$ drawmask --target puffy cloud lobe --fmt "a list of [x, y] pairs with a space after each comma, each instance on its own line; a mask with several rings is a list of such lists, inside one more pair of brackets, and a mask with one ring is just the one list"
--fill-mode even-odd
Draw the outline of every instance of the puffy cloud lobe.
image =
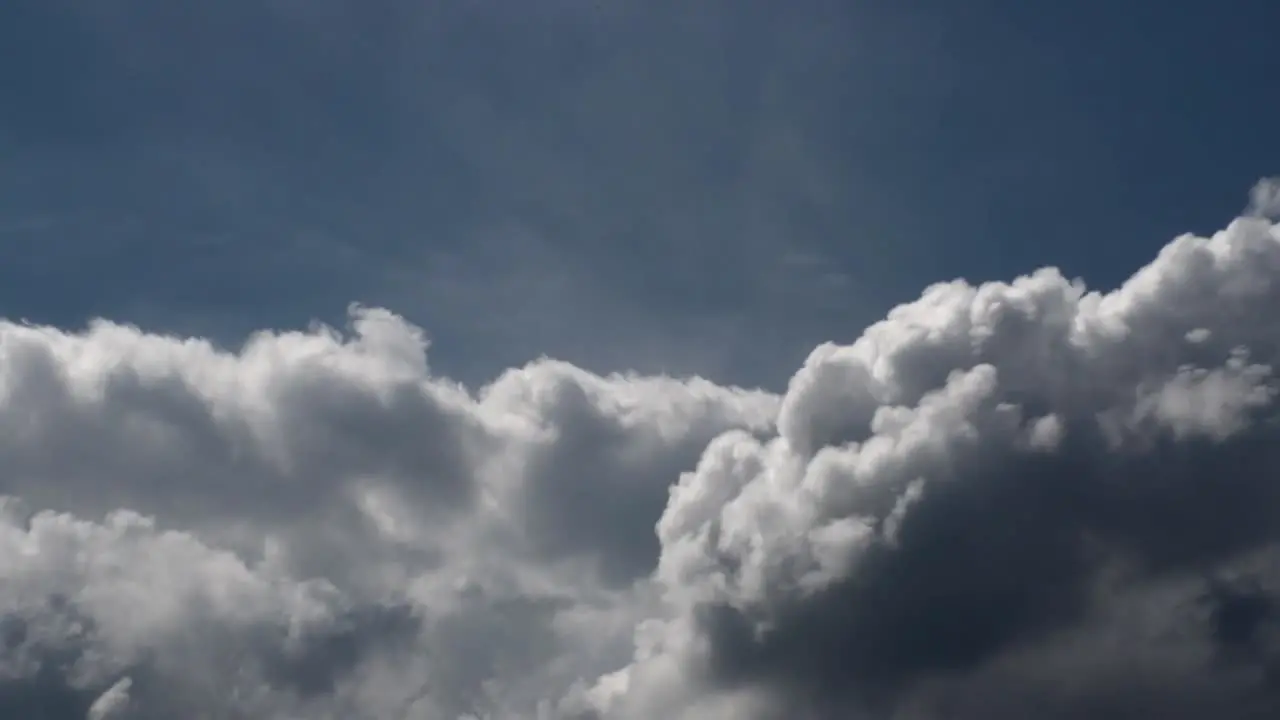
[[480, 450], [484, 431], [467, 417], [465, 394], [444, 384], [424, 384], [425, 363], [412, 330], [384, 312], [359, 311], [353, 324], [357, 339], [346, 345], [332, 332], [265, 334], [250, 341], [238, 356], [220, 352], [206, 343], [146, 335], [132, 328], [99, 322], [81, 336], [7, 323], [1, 330], [0, 349], [5, 356], [5, 402], [7, 490], [44, 506], [105, 510], [117, 504], [150, 510], [279, 522], [284, 516], [325, 505], [353, 476], [383, 477], [426, 505], [456, 505], [468, 501], [470, 454]]
[[[0, 530], [0, 550], [5, 558], [0, 606], [7, 628], [0, 707], [13, 716], [74, 717], [78, 716], [113, 717], [125, 711], [135, 693], [151, 708], [160, 703], [165, 711], [182, 711], [180, 704], [214, 700], [221, 692], [236, 693], [236, 677], [228, 671], [238, 654], [254, 646], [262, 632], [275, 627], [282, 636], [299, 635], [311, 623], [322, 623], [336, 610], [333, 589], [324, 582], [287, 582], [267, 570], [250, 568], [229, 553], [209, 548], [185, 533], [158, 530], [152, 522], [129, 511], [119, 511], [97, 524], [46, 511], [30, 515], [9, 501]], [[209, 678], [208, 686], [200, 687], [200, 678]]]
[[[1243, 556], [1264, 551], [1280, 538], [1280, 496], [1274, 372], [1280, 328], [1269, 309], [1280, 303], [1280, 231], [1265, 220], [1248, 217], [1210, 238], [1180, 237], [1119, 289], [1102, 295], [1047, 269], [1006, 284], [938, 284], [848, 345], [819, 347], [791, 382], [772, 440], [729, 434], [712, 443], [696, 470], [683, 475], [658, 526], [663, 549], [657, 576], [666, 589], [670, 618], [657, 630], [649, 629], [633, 666], [597, 685], [593, 702], [618, 716], [649, 717], [706, 695], [738, 696], [748, 687], [773, 701], [737, 705], [730, 715], [841, 717], [1024, 717], [1049, 701], [1061, 717], [1130, 716], [1243, 717], [1280, 708], [1280, 685], [1259, 677], [1280, 648], [1272, 645], [1232, 675], [1216, 674], [1207, 658], [1227, 644], [1210, 617], [1151, 606], [1182, 655], [1167, 662], [1154, 645], [1142, 645], [1104, 674], [1088, 668], [1108, 663], [1106, 646], [1134, 629], [1106, 617], [1122, 601], [1140, 605], [1155, 585], [1177, 577], [1189, 588]], [[1182, 704], [1156, 690], [1186, 675], [1197, 678]], [[1210, 594], [1220, 614], [1237, 601]], [[1253, 637], [1261, 621], [1238, 632]]]
[[610, 560], [602, 569], [609, 579], [627, 580], [649, 572], [659, 552], [653, 524], [666, 505], [669, 481], [694, 464], [708, 442], [730, 427], [761, 433], [771, 430], [777, 399], [765, 393], [730, 393], [701, 378], [678, 382], [667, 378], [598, 378], [565, 363], [549, 363], [508, 373], [483, 391], [483, 407], [528, 422], [497, 482], [512, 504], [525, 509], [524, 522], [540, 554], [555, 556], [596, 547]]
[[132, 685], [132, 680], [126, 677], [117, 682], [94, 701], [87, 714], [88, 720], [109, 720], [113, 717], [120, 717], [127, 708], [130, 701], [129, 691]]

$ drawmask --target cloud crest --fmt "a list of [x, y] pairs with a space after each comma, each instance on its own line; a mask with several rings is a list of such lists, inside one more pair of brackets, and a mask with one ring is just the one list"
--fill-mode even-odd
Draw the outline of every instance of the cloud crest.
[[561, 361], [537, 360], [474, 390], [432, 373], [425, 334], [386, 310], [352, 307], [349, 328], [260, 333], [236, 351], [102, 321], [80, 331], [0, 322], [0, 558], [0, 715], [107, 720], [199, 716], [258, 718], [582, 719], [719, 718], [1020, 718], [1052, 708], [1053, 717], [1270, 718], [1280, 706], [1280, 575], [1274, 570], [1280, 533], [1280, 439], [1276, 408], [1280, 291], [1280, 229], [1257, 211], [1208, 238], [1180, 236], [1120, 288], [1101, 294], [1046, 268], [1008, 283], [938, 283], [848, 343], [817, 347], [781, 395], [684, 378], [595, 375]]

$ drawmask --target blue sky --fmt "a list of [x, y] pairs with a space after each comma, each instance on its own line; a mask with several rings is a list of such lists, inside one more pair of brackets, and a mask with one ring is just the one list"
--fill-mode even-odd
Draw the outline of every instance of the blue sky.
[[235, 343], [253, 329], [341, 321], [350, 301], [387, 307], [424, 326], [435, 340], [434, 366], [473, 383], [544, 353], [595, 369], [704, 373], [725, 381], [780, 387], [810, 348], [826, 339], [845, 340], [932, 281], [1001, 279], [1051, 263], [1106, 288], [1118, 283], [1178, 232], [1212, 232], [1243, 207], [1251, 184], [1276, 170], [1273, 31], [1280, 9], [1264, 0], [1040, 3], [1002, 1], [883, 3], [843, 0], [447, 2], [232, 0], [202, 3], [8, 0], [0, 12], [0, 315], [75, 327], [96, 315]]

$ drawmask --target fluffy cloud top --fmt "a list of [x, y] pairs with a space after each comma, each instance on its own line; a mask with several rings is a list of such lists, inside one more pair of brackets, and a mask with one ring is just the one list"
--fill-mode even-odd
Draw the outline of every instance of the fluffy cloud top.
[[1007, 283], [935, 285], [851, 342], [817, 347], [781, 396], [693, 379], [595, 375], [567, 364], [541, 359], [473, 390], [432, 374], [424, 334], [387, 311], [353, 307], [349, 331], [263, 332], [235, 351], [101, 321], [80, 332], [0, 322], [0, 666], [0, 716], [87, 720], [188, 717], [498, 719], [805, 718], [1271, 718], [1280, 710], [1279, 438], [1275, 369], [1280, 356], [1280, 228], [1268, 221], [1264, 186], [1251, 213], [1209, 238], [1181, 236], [1117, 290], [1100, 294], [1047, 268]]

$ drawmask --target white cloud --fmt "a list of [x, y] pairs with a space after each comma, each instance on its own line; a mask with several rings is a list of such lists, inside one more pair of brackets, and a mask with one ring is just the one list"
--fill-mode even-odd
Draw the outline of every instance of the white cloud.
[[1255, 185], [1251, 192], [1248, 213], [1255, 216], [1274, 220], [1280, 218], [1280, 178], [1275, 177], [1261, 178]]
[[115, 717], [120, 717], [127, 709], [129, 702], [129, 693], [132, 682], [127, 676], [117, 682], [99, 696], [90, 707], [87, 716], [87, 720], [109, 720]]
[[[978, 287], [959, 282], [934, 286], [917, 302], [897, 308], [851, 345], [819, 347], [791, 382], [773, 441], [727, 435], [711, 445], [696, 471], [684, 475], [659, 525], [663, 549], [658, 571], [672, 614], [655, 651], [640, 652], [608, 708], [627, 717], [646, 717], [634, 699], [749, 686], [769, 688], [789, 700], [792, 714], [846, 717], [854, 708], [887, 713], [926, 678], [943, 671], [961, 675], [1036, 637], [1043, 627], [1067, 627], [1092, 604], [1087, 592], [1097, 576], [1088, 538], [1109, 562], [1130, 557], [1149, 572], [1189, 572], [1280, 539], [1280, 498], [1268, 481], [1280, 462], [1273, 427], [1279, 324], [1267, 309], [1280, 303], [1280, 230], [1264, 221], [1243, 218], [1212, 238], [1180, 237], [1122, 287], [1109, 294], [1092, 293], [1051, 271]], [[1194, 444], [1195, 437], [1211, 438], [1218, 449]], [[675, 663], [684, 670], [654, 672]]]
[[[263, 658], [285, 656], [299, 612], [322, 613], [322, 625], [367, 607], [413, 607], [427, 629], [411, 666], [343, 666], [354, 686], [333, 685], [335, 713], [385, 718], [408, 709], [442, 718], [479, 702], [528, 709], [556, 675], [565, 687], [586, 672], [574, 657], [548, 658], [546, 653], [580, 637], [583, 655], [606, 653], [624, 661], [630, 624], [617, 625], [658, 556], [653, 526], [665, 505], [669, 479], [694, 463], [707, 441], [731, 427], [768, 432], [778, 399], [768, 393], [720, 387], [704, 380], [594, 375], [548, 359], [515, 369], [476, 393], [430, 373], [422, 332], [386, 311], [355, 307], [349, 337], [328, 328], [258, 335], [234, 353], [205, 342], [153, 335], [102, 321], [80, 333], [0, 322], [1, 493], [12, 497], [1, 539], [18, 563], [6, 566], [0, 609], [25, 618], [56, 596], [94, 623], [95, 674], [83, 682], [87, 691], [142, 663], [166, 676], [177, 668], [229, 688], [243, 679], [201, 665], [201, 645], [277, 627], [278, 645], [251, 650]], [[133, 705], [145, 708], [157, 691], [135, 677]], [[254, 708], [290, 706], [274, 691]], [[262, 659], [261, 687], [281, 684]], [[340, 639], [335, 654], [354, 654], [353, 639]], [[489, 698], [499, 683], [515, 697]], [[396, 693], [382, 686], [403, 674]]]
[[[693, 379], [593, 374], [566, 363], [540, 359], [473, 390], [432, 373], [424, 333], [387, 311], [353, 307], [350, 331], [263, 332], [235, 351], [100, 321], [82, 332], [0, 322], [0, 558], [0, 712], [98, 720], [210, 715], [253, 718], [610, 718], [937, 717], [948, 701], [967, 717], [1016, 717], [1048, 696], [1072, 719], [1103, 694], [1129, 712], [1172, 709], [1149, 689], [1199, 672], [1179, 695], [1205, 717], [1277, 698], [1274, 689], [1215, 671], [1219, 655], [1254, 668], [1280, 661], [1269, 627], [1273, 572], [1260, 560], [1280, 538], [1274, 371], [1280, 347], [1280, 229], [1250, 216], [1210, 238], [1180, 237], [1117, 291], [1101, 295], [1046, 269], [1008, 283], [935, 285], [848, 344], [817, 347], [781, 396]], [[1115, 637], [1134, 638], [1129, 661], [1106, 679], [1086, 666]], [[1258, 575], [1259, 588], [1215, 590], [1199, 574]], [[1138, 633], [1135, 607], [1156, 615], [1159, 633]], [[1071, 683], [1050, 688], [1052, 673], [1073, 673]]]

